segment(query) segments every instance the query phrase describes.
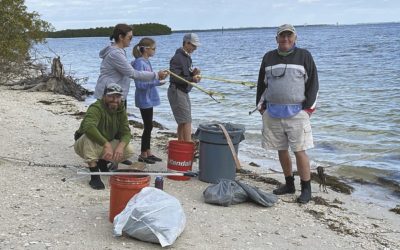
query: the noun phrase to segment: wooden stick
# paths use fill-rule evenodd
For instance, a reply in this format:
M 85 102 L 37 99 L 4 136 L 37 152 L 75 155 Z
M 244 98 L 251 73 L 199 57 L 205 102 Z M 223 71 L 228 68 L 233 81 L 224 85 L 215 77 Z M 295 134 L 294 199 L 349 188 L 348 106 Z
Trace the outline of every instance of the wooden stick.
M 180 76 L 174 73 L 169 70 L 166 70 L 169 74 L 186 83 L 196 88 L 210 96 L 212 99 L 218 103 L 221 103 L 212 96 L 218 96 L 222 98 L 223 100 L 224 96 L 224 95 L 220 93 L 212 91 L 207 90 L 201 87 L 197 84 L 193 82 L 188 81 Z
M 256 83 L 247 81 L 233 80 L 219 78 L 207 76 L 202 75 L 201 77 L 205 79 L 207 79 L 217 81 L 223 82 L 230 83 L 240 84 L 248 87 L 253 88 L 256 86 Z

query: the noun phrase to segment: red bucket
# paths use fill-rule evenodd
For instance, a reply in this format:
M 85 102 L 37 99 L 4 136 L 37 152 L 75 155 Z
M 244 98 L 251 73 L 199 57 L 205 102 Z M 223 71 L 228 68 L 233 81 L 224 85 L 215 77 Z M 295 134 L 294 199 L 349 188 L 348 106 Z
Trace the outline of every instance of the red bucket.
M 150 180 L 151 180 L 150 176 L 130 176 L 114 175 L 116 176 L 111 176 L 109 181 L 110 185 L 110 200 L 109 221 L 113 222 L 115 216 L 119 214 L 126 206 L 129 201 L 135 194 L 140 192 L 142 188 L 146 187 L 150 185 Z
M 173 172 L 184 172 L 191 171 L 193 162 L 195 148 L 195 144 L 193 142 L 189 142 L 174 140 L 170 140 L 168 147 L 168 162 L 167 169 Z M 186 176 L 168 176 L 166 177 L 173 180 L 186 181 L 191 178 Z

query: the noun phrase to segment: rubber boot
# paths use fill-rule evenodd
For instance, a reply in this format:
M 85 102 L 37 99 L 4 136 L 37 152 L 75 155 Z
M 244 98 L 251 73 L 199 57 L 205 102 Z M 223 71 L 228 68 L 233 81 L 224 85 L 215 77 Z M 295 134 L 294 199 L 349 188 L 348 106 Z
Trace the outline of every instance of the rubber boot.
M 108 164 L 109 162 L 105 160 L 101 159 L 100 158 L 97 162 L 97 168 L 102 172 L 109 172 Z
M 91 175 L 91 179 L 89 183 L 89 184 L 92 188 L 96 190 L 100 190 L 105 189 L 105 187 L 99 175 Z M 94 168 L 89 168 L 90 172 L 99 172 L 99 168 L 97 167 L 92 167 Z
M 297 202 L 300 203 L 304 203 L 302 204 L 308 203 L 311 199 L 311 183 L 309 179 L 309 181 L 305 181 L 301 180 L 301 195 L 297 198 Z
M 276 195 L 291 194 L 295 193 L 294 178 L 294 176 L 287 176 L 289 177 L 285 177 L 285 180 L 286 184 L 272 191 Z

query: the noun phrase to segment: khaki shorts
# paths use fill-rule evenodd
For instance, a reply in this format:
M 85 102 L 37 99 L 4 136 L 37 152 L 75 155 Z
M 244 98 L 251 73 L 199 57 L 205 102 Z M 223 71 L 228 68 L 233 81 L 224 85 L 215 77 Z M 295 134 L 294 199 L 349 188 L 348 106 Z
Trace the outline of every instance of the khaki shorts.
M 190 123 L 192 122 L 191 111 L 191 104 L 189 96 L 189 94 L 182 91 L 171 85 L 168 89 L 168 99 L 175 119 L 178 125 L 179 124 L 186 123 Z
M 263 115 L 262 144 L 263 148 L 270 150 L 286 150 L 290 147 L 293 152 L 303 151 L 314 147 L 311 127 L 309 115 L 303 110 L 296 115 L 292 117 L 288 118 L 271 118 L 266 110 Z
M 103 152 L 103 146 L 100 145 L 92 141 L 84 134 L 75 142 L 74 147 L 75 152 L 88 163 L 97 161 L 102 158 Z M 123 157 L 124 158 L 120 161 L 123 161 L 133 156 L 134 151 L 133 146 L 132 144 L 127 144 L 124 150 Z M 118 145 L 120 141 L 118 140 L 114 140 L 110 142 L 112 146 L 113 149 L 115 149 L 117 145 Z

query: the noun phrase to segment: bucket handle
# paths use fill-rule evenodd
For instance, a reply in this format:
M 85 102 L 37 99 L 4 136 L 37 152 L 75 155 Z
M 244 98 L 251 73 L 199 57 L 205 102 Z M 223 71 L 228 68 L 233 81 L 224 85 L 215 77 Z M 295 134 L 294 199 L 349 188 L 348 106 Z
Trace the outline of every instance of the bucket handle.
M 214 123 L 216 124 L 211 124 L 210 127 L 216 127 L 216 128 L 220 127 L 222 131 L 223 131 L 225 136 L 223 137 L 228 138 L 228 136 L 231 140 L 235 137 L 234 136 L 227 133 L 226 129 L 223 124 Z M 225 133 L 224 131 L 225 128 Z M 228 139 L 227 140 L 228 142 Z
M 241 169 L 240 163 L 235 151 L 233 144 L 229 135 L 225 128 L 222 124 L 217 124 L 221 129 L 223 132 L 225 136 L 231 151 L 233 157 L 236 165 L 236 169 L 238 170 Z

